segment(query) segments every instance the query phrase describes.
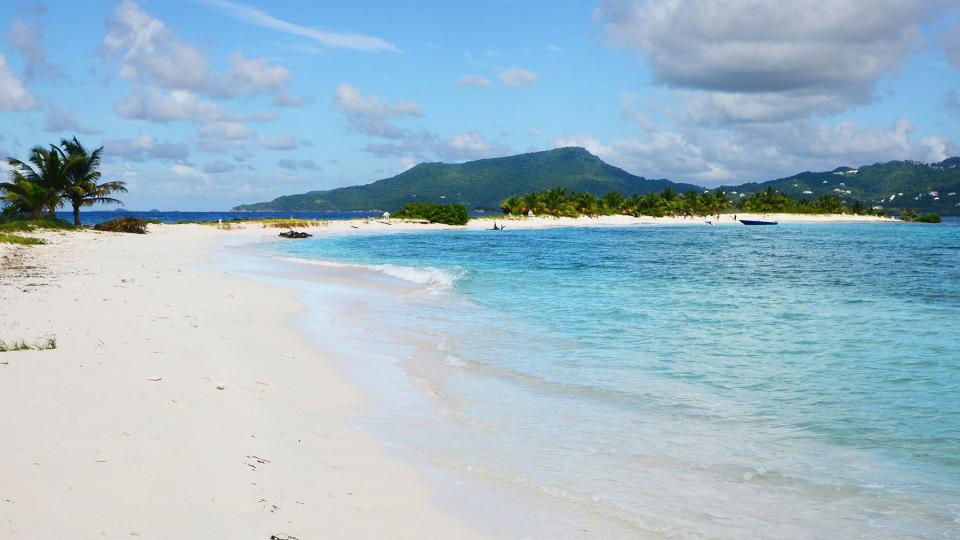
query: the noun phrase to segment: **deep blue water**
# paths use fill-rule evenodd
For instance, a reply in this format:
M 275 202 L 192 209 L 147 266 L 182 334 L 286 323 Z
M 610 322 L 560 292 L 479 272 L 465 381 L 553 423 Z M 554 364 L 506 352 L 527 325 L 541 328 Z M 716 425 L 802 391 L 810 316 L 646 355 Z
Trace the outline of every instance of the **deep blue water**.
M 367 427 L 380 436 L 411 449 L 430 462 L 504 485 L 599 522 L 618 524 L 610 534 L 656 533 L 666 536 L 840 538 L 960 537 L 960 225 L 873 224 L 565 229 L 346 235 L 278 245 L 284 255 L 364 265 L 388 280 L 398 277 L 422 283 L 425 291 L 379 304 L 367 300 L 367 316 L 395 327 L 394 338 L 428 343 L 393 361 L 430 406 L 397 407 L 411 398 L 385 398 Z M 356 345 L 390 338 L 356 333 Z M 350 331 L 337 327 L 337 339 L 349 340 Z M 354 306 L 353 316 L 362 319 L 364 310 Z

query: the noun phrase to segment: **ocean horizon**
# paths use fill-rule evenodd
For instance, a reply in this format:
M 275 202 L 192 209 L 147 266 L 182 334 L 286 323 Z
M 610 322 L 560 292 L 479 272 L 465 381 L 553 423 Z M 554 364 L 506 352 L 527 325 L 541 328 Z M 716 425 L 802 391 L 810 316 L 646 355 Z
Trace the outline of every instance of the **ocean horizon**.
M 574 536 L 572 524 L 599 534 L 698 537 L 951 537 L 960 522 L 960 402 L 956 399 L 960 385 L 960 225 L 932 226 L 905 224 L 795 224 L 775 228 L 703 227 L 564 228 L 521 231 L 456 231 L 339 235 L 254 248 L 285 269 L 283 280 L 298 287 L 308 308 L 299 325 L 321 345 L 335 344 L 340 366 L 375 402 L 354 423 L 430 473 L 449 503 L 473 495 L 471 509 L 499 516 L 513 536 Z M 329 278 L 330 272 L 359 276 L 349 282 Z

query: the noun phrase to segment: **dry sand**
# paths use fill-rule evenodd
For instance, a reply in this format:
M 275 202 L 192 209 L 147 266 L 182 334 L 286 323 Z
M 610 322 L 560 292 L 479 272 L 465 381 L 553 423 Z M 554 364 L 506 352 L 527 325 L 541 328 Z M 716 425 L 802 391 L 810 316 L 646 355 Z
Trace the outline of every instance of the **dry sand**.
M 0 352 L 0 539 L 165 538 L 287 538 L 468 538 L 481 536 L 433 506 L 428 485 L 412 467 L 388 458 L 379 444 L 344 423 L 362 407 L 362 396 L 337 373 L 332 362 L 291 329 L 288 320 L 301 309 L 292 291 L 200 267 L 216 238 L 227 234 L 210 226 L 153 226 L 148 236 L 96 233 L 44 234 L 50 245 L 0 248 L 0 339 L 36 341 L 55 335 L 56 350 Z M 276 233 L 252 227 L 247 233 Z

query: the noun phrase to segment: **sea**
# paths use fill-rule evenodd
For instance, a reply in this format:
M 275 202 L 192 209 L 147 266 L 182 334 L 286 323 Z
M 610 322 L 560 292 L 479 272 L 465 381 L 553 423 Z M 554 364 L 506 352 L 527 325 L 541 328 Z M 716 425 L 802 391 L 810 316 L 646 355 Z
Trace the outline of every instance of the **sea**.
M 393 454 L 416 465 L 432 480 L 438 504 L 502 538 L 960 538 L 960 220 L 937 225 L 897 223 L 783 224 L 776 226 L 648 226 L 489 231 L 446 231 L 332 235 L 246 247 L 287 270 L 270 278 L 298 287 L 308 308 L 298 323 L 370 397 L 366 410 L 350 423 L 383 442 Z M 333 271 L 355 277 L 350 283 L 328 278 Z

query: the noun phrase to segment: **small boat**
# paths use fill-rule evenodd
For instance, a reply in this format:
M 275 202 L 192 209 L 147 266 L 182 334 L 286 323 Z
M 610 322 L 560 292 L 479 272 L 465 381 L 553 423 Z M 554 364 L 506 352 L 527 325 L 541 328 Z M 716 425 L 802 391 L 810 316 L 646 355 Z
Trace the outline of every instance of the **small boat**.
M 773 221 L 753 220 L 739 219 L 740 222 L 745 225 L 777 225 L 778 223 L 777 221 Z

